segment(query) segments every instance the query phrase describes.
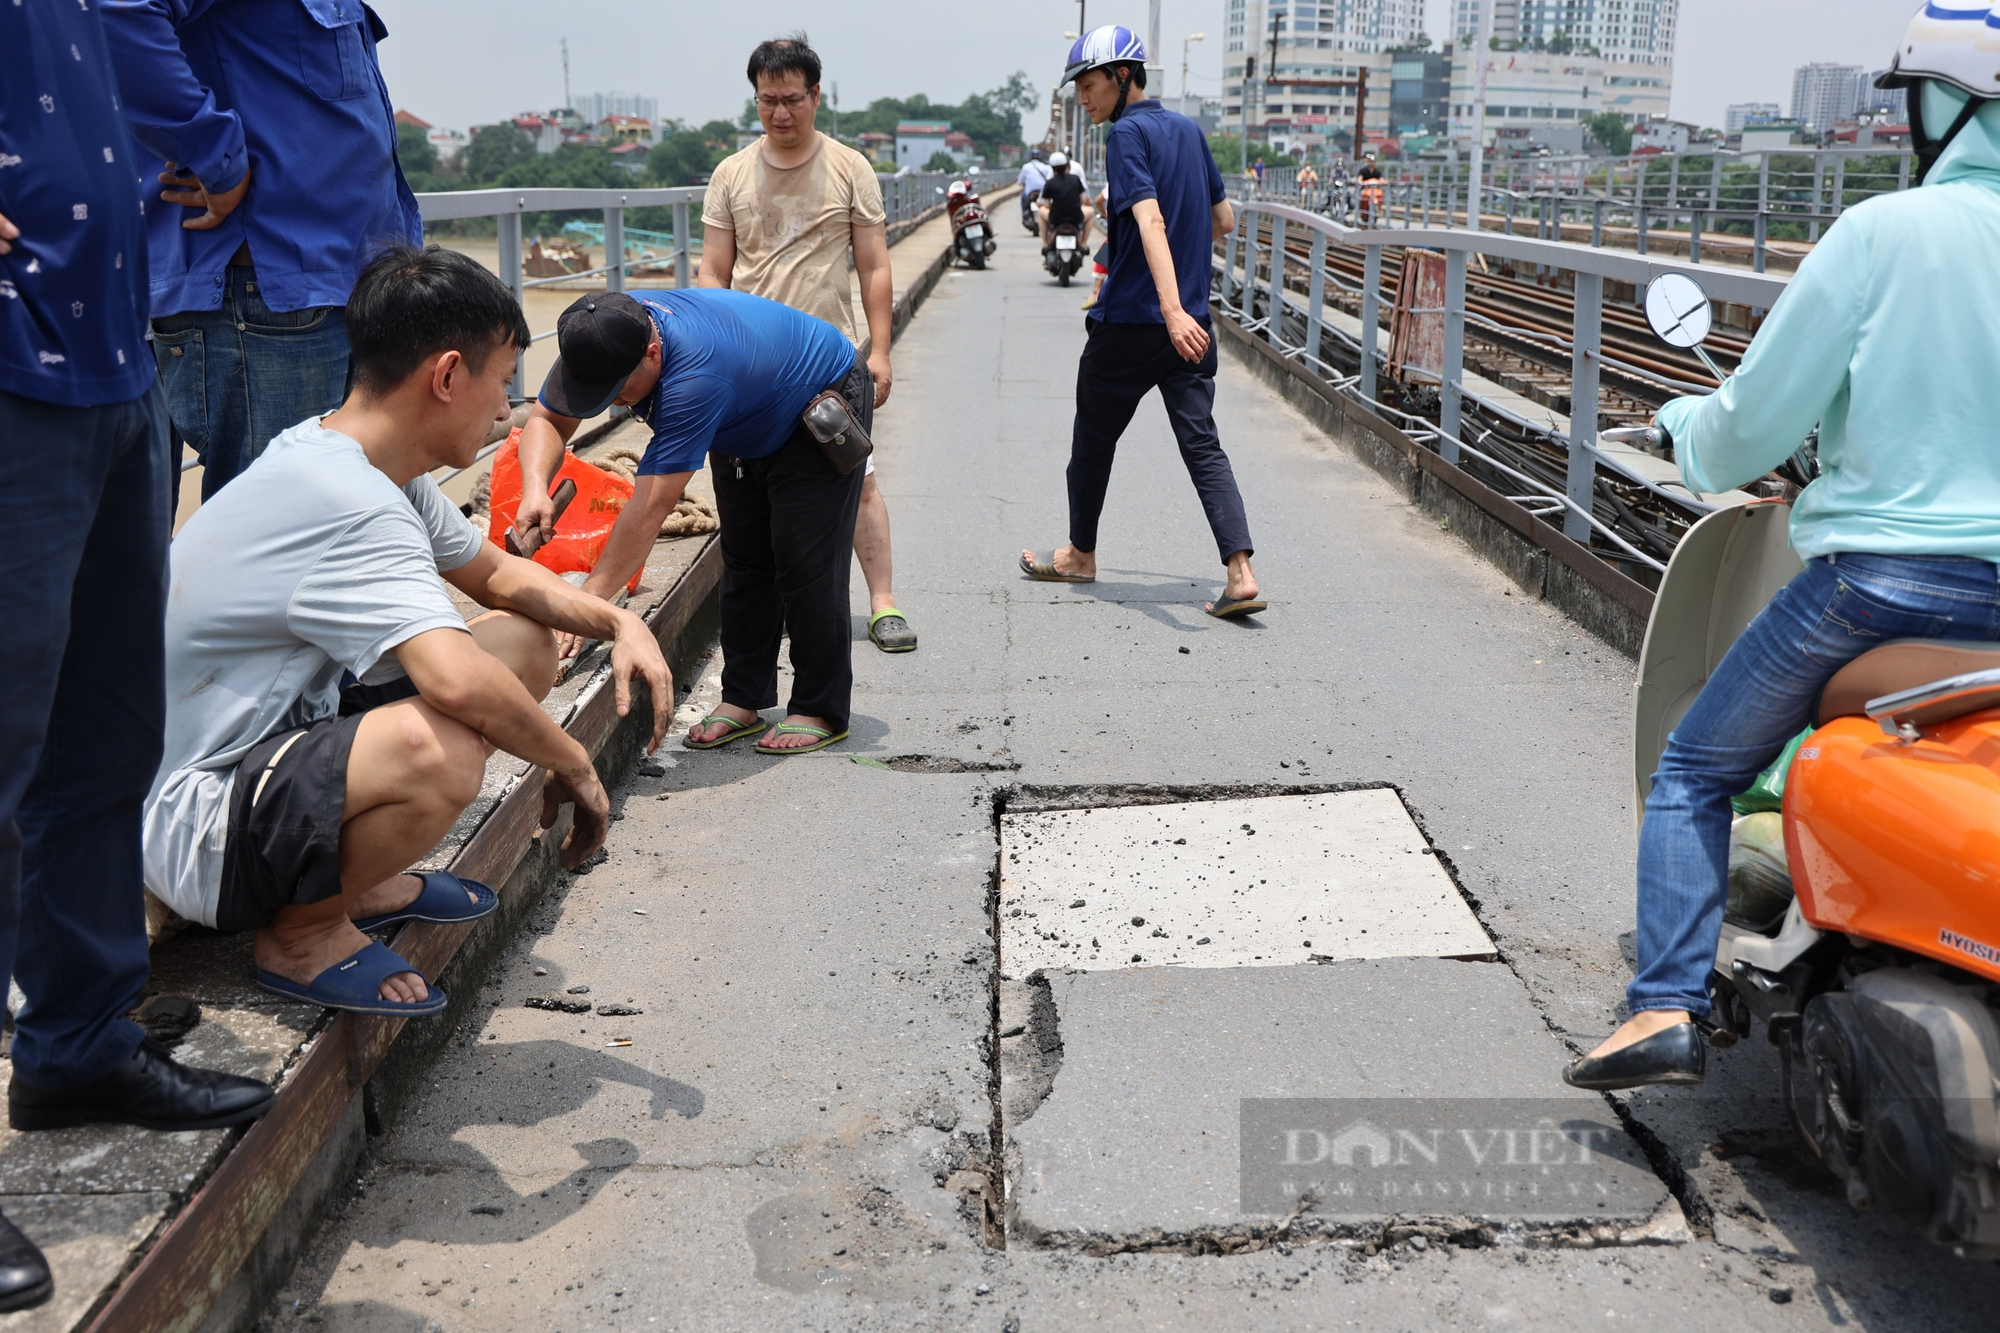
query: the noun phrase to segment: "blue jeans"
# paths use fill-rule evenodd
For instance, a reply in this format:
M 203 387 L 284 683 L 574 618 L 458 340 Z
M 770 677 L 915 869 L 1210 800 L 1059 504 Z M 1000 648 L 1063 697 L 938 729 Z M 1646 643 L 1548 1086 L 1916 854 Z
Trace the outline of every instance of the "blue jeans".
M 155 354 L 172 422 L 181 437 L 199 453 L 204 467 L 202 495 L 205 501 L 258 457 L 271 439 L 305 418 L 334 411 L 345 396 L 349 374 L 349 350 L 342 307 L 318 307 L 283 313 L 273 312 L 262 302 L 253 267 L 232 265 L 226 269 L 224 300 L 218 310 L 181 313 L 152 320 Z
M 1841 553 L 1817 559 L 1783 589 L 1737 640 L 1669 739 L 1648 797 L 1638 850 L 1638 970 L 1627 991 L 1630 1011 L 1681 1009 L 1705 1016 L 1710 1008 L 1707 990 L 1725 905 L 1732 796 L 1744 792 L 1790 740 L 1812 721 L 1825 683 L 1847 662 L 1888 640 L 1903 638 L 2000 640 L 2000 571 L 1994 564 L 1966 557 L 1912 557 Z
M 17 1071 L 30 1083 L 55 1088 L 89 1082 L 127 1059 L 143 1034 L 126 1016 L 150 974 L 142 894 L 140 807 L 161 760 L 165 705 L 163 621 L 166 595 L 170 460 L 164 393 L 158 385 L 128 404 L 70 409 L 0 393 L 0 499 L 11 524 L 0 549 L 0 623 L 8 631 L 0 662 L 0 986 L 10 972 L 26 996 L 11 1054 Z

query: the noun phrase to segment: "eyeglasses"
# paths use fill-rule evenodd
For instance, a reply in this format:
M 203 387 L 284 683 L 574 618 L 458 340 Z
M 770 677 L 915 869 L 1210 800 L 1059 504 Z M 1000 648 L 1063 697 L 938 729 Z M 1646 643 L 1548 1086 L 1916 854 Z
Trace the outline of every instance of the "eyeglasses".
M 795 93 L 782 96 L 758 95 L 756 100 L 762 110 L 774 111 L 781 107 L 787 110 L 797 112 L 811 100 L 811 95 L 807 93 Z

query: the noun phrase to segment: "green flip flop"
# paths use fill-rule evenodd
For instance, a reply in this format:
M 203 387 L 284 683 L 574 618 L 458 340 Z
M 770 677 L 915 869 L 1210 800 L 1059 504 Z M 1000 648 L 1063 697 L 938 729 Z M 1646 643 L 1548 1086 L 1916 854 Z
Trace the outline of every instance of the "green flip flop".
M 918 645 L 918 637 L 901 611 L 893 607 L 871 615 L 868 627 L 869 639 L 884 653 L 899 653 L 913 651 Z
M 727 723 L 731 729 L 719 737 L 708 741 L 694 741 L 683 738 L 683 746 L 692 749 L 707 749 L 720 748 L 744 737 L 759 734 L 770 725 L 761 717 L 749 722 L 743 722 L 725 715 L 711 714 L 703 719 L 699 726 L 703 728 L 716 721 Z
M 1267 603 L 1261 599 L 1232 600 L 1225 595 L 1217 598 L 1207 612 L 1211 617 L 1227 619 L 1253 615 L 1267 609 Z
M 835 734 L 823 728 L 807 725 L 780 723 L 772 730 L 770 739 L 780 735 L 793 734 L 811 735 L 821 738 L 814 743 L 806 746 L 773 748 L 761 741 L 754 747 L 757 754 L 777 756 L 790 756 L 810 753 L 827 747 L 847 738 L 849 734 L 847 729 Z

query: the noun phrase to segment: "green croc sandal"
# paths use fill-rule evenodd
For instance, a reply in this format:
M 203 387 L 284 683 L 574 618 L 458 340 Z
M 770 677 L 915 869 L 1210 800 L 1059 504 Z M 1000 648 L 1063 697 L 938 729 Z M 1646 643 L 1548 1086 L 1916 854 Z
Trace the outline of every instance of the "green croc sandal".
M 716 721 L 727 723 L 731 729 L 718 738 L 707 741 L 694 741 L 683 738 L 683 744 L 686 748 L 703 750 L 723 747 L 742 738 L 762 733 L 769 725 L 764 719 L 758 718 L 750 722 L 744 722 L 720 714 L 711 714 L 703 719 L 699 726 L 703 728 Z
M 901 611 L 893 607 L 871 615 L 868 627 L 869 639 L 884 653 L 899 653 L 913 651 L 918 645 L 918 638 Z
M 823 728 L 807 725 L 780 723 L 772 731 L 767 741 L 780 735 L 793 734 L 811 735 L 820 738 L 815 743 L 803 746 L 774 748 L 761 741 L 754 747 L 757 754 L 777 756 L 791 756 L 811 753 L 846 739 L 850 733 L 846 730 L 835 734 Z

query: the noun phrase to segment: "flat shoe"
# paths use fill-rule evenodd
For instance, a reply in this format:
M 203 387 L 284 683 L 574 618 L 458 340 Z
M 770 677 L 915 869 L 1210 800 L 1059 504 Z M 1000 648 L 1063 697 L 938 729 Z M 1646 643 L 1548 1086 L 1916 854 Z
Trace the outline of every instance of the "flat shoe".
M 1571 1086 L 1591 1090 L 1606 1091 L 1653 1085 L 1696 1085 L 1704 1080 L 1706 1047 L 1695 1024 L 1688 1022 L 1672 1026 L 1600 1057 L 1583 1057 L 1571 1063 L 1563 1072 L 1563 1080 Z
M 707 741 L 695 741 L 683 738 L 684 748 L 704 750 L 722 747 L 747 736 L 754 736 L 765 730 L 769 723 L 760 717 L 746 723 L 721 714 L 712 714 L 701 720 L 697 727 L 705 727 L 716 722 L 727 723 L 730 729 L 720 736 Z
M 30 1308 L 45 1301 L 53 1294 L 52 1276 L 45 1257 L 36 1245 L 4 1216 L 0 1216 L 0 1313 Z
M 767 741 L 761 741 L 754 747 L 756 752 L 763 755 L 782 756 L 800 755 L 823 749 L 847 738 L 850 731 L 844 730 L 836 734 L 824 728 L 803 724 L 779 723 L 772 731 Z M 787 734 L 808 735 L 818 738 L 813 744 L 793 747 L 771 747 L 766 743 L 770 739 Z
M 467 922 L 483 918 L 497 909 L 499 899 L 493 889 L 480 882 L 462 879 L 447 872 L 425 872 L 420 875 L 424 885 L 416 898 L 404 907 L 395 911 L 355 920 L 354 925 L 365 935 L 405 921 L 420 921 L 444 924 Z M 475 896 L 473 902 L 467 899 L 467 890 Z
M 124 1062 L 89 1083 L 67 1088 L 42 1087 L 25 1082 L 17 1069 L 8 1089 L 9 1126 L 21 1132 L 68 1128 L 92 1122 L 127 1124 L 155 1130 L 174 1131 L 222 1128 L 256 1119 L 268 1110 L 276 1094 L 260 1080 L 180 1064 L 155 1040 L 147 1036 Z M 4 1246 L 0 1246 L 0 1279 L 8 1267 Z
M 1020 570 L 1033 580 L 1042 581 L 1086 584 L 1095 582 L 1094 576 L 1080 576 L 1061 573 L 1053 563 L 1054 557 L 1052 552 L 1046 559 L 1038 557 L 1031 559 L 1024 555 L 1019 562 Z
M 868 627 L 869 639 L 884 653 L 899 653 L 913 651 L 918 645 L 918 637 L 899 609 L 891 608 L 872 615 Z
M 1216 618 L 1233 618 L 1251 615 L 1263 611 L 1267 608 L 1267 603 L 1260 599 L 1232 600 L 1225 596 L 1221 596 L 1206 610 L 1206 614 Z
M 343 961 L 324 970 L 308 984 L 301 984 L 261 969 L 255 975 L 261 988 L 293 1000 L 348 1012 L 397 1017 L 415 1017 L 435 1014 L 446 1008 L 447 996 L 434 985 L 427 985 L 427 999 L 415 1002 L 390 1001 L 380 997 L 380 987 L 390 976 L 417 970 L 392 950 L 379 942 L 372 942 Z

